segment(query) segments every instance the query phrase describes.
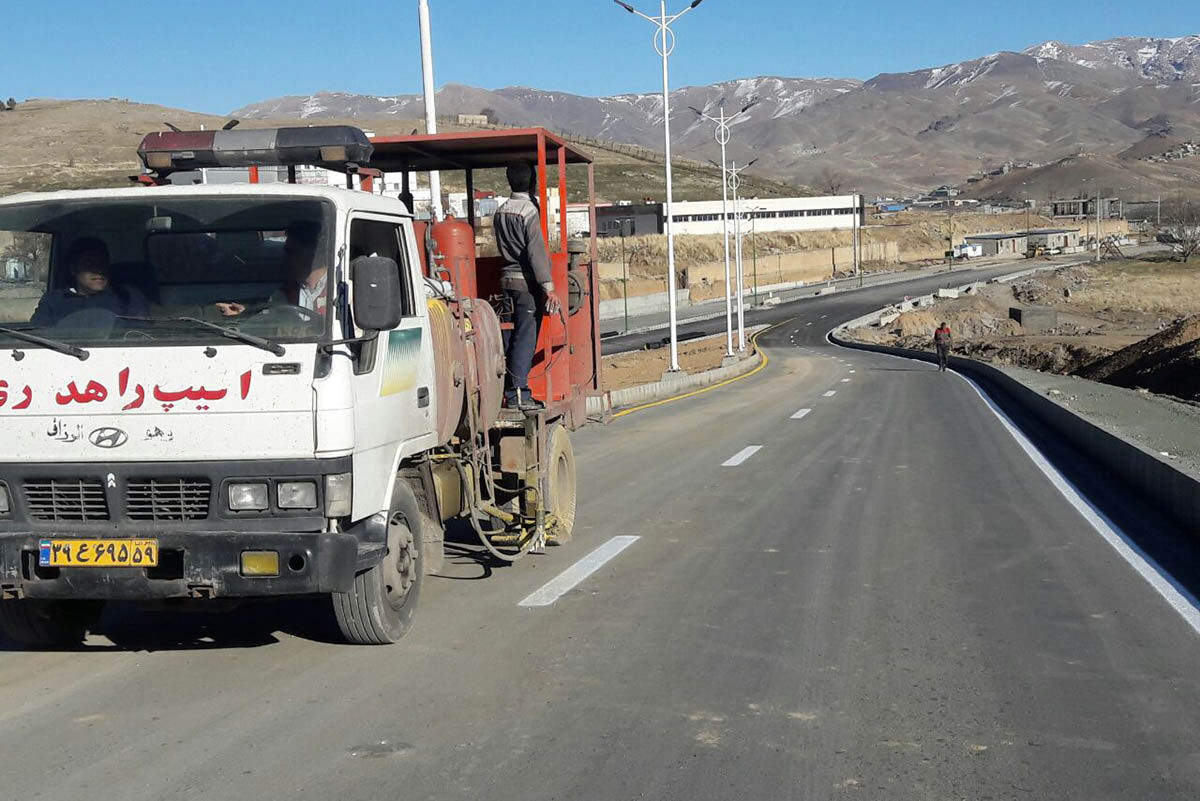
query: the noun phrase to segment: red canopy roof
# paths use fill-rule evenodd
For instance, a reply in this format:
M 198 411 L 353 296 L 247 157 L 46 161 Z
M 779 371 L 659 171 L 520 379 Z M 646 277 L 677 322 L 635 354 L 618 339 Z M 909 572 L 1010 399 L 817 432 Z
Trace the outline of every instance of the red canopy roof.
M 567 164 L 591 163 L 591 157 L 544 128 L 496 130 L 402 136 L 379 136 L 371 139 L 374 149 L 369 166 L 388 172 L 501 168 L 516 160 L 526 159 L 537 162 L 539 136 L 545 138 L 548 166 L 557 163 L 559 149 L 564 149 Z

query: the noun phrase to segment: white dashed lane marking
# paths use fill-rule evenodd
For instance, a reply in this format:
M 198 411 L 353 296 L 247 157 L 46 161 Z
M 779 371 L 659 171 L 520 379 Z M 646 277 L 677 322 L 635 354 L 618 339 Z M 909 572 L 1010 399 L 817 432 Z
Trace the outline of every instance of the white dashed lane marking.
M 798 420 L 802 419 L 813 411 L 809 408 L 804 408 L 799 410 L 789 418 L 793 420 Z
M 831 397 L 835 395 L 836 395 L 836 390 L 830 390 L 823 393 L 823 397 Z
M 624 535 L 614 537 L 564 571 L 518 603 L 522 607 L 537 607 L 548 606 L 582 582 L 640 538 L 638 536 Z
M 762 448 L 762 446 L 756 445 L 752 445 L 744 448 L 726 461 L 722 463 L 722 467 L 735 467 L 741 465 Z

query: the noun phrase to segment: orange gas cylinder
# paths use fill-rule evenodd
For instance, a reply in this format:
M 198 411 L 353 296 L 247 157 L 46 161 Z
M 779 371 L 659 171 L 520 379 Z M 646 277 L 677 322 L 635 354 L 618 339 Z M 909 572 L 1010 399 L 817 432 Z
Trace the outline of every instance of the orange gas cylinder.
M 450 216 L 432 226 L 432 236 L 442 257 L 438 267 L 447 272 L 455 288 L 457 297 L 477 298 L 476 266 L 475 262 L 476 254 L 474 231 L 469 224 Z
M 439 446 L 448 443 L 458 429 L 464 413 L 465 381 L 467 366 L 467 353 L 459 325 L 445 302 L 439 299 L 429 299 L 428 304 L 434 362 L 436 401 L 436 428 Z

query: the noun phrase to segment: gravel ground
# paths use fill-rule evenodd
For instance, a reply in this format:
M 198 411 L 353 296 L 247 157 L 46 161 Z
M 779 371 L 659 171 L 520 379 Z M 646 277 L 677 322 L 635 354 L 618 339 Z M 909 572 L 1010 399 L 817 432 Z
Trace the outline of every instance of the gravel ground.
M 1067 407 L 1102 428 L 1161 455 L 1167 453 L 1170 461 L 1200 480 L 1200 407 L 1161 396 L 1094 382 L 1081 378 L 1049 374 L 1027 369 L 995 365 L 1007 374 Z

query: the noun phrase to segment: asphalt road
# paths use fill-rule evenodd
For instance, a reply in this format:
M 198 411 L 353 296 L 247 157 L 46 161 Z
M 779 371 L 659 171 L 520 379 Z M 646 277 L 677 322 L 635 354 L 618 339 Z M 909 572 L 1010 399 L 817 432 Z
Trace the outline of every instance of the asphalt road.
M 548 799 L 1192 799 L 1200 797 L 1200 640 L 1195 629 L 1085 520 L 965 381 L 921 364 L 831 347 L 822 338 L 830 326 L 913 289 L 888 288 L 811 300 L 777 312 L 788 321 L 762 338 L 772 358 L 768 368 L 741 383 L 577 433 L 582 494 L 575 542 L 507 568 L 481 563 L 462 550 L 425 586 L 419 622 L 407 640 L 390 648 L 341 647 L 320 603 L 260 604 L 232 615 L 151 613 L 117 606 L 83 652 L 0 651 L 0 797 L 7 799 Z M 1033 439 L 1185 588 L 1198 586 L 1193 542 L 1044 434 Z M 520 601 L 615 536 L 639 538 L 549 606 L 521 607 Z

